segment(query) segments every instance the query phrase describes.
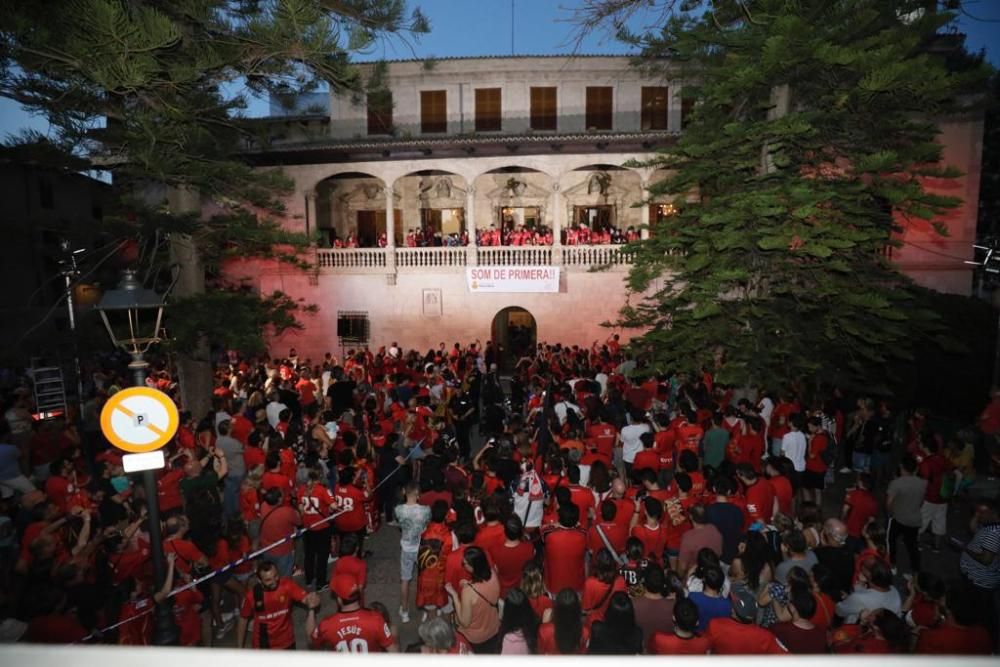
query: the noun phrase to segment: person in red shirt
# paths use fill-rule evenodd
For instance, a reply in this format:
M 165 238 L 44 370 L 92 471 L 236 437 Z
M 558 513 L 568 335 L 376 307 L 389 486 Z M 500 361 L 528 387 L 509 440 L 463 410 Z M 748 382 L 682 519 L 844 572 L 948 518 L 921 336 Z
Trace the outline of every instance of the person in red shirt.
M 287 649 L 296 647 L 292 621 L 292 608 L 295 603 L 303 604 L 314 612 L 320 605 L 319 596 L 315 593 L 308 593 L 289 578 L 281 577 L 275 564 L 269 561 L 261 561 L 257 567 L 257 576 L 260 582 L 249 589 L 244 597 L 237 626 L 236 648 L 244 648 L 249 623 L 253 620 L 252 641 L 253 648 L 277 649 Z
M 479 527 L 474 544 L 488 553 L 494 548 L 504 543 L 505 537 L 505 526 L 500 521 L 500 510 L 494 495 L 488 495 L 481 504 L 484 519 L 484 523 Z
M 730 595 L 732 604 L 730 617 L 714 618 L 709 622 L 706 634 L 711 646 L 711 652 L 715 655 L 784 654 L 788 653 L 785 648 L 769 630 L 755 625 L 758 608 L 756 598 L 750 591 L 743 589 Z
M 802 477 L 802 500 L 808 502 L 813 502 L 818 506 L 822 506 L 822 491 L 825 487 L 825 477 L 828 466 L 824 460 L 824 452 L 831 446 L 828 433 L 824 430 L 822 419 L 817 416 L 811 416 L 807 422 L 808 440 L 805 471 Z
M 326 520 L 330 515 L 334 500 L 328 489 L 320 482 L 322 475 L 319 469 L 309 469 L 307 482 L 299 487 L 297 495 L 302 524 L 307 530 L 303 536 L 305 584 L 307 588 L 318 585 L 325 574 L 330 552 L 330 542 L 333 528 L 330 521 Z
M 243 401 L 236 401 L 234 404 L 234 412 L 231 418 L 231 424 L 230 435 L 242 443 L 245 449 L 249 443 L 249 438 L 254 429 L 254 424 L 242 413 L 243 405 Z
M 581 593 L 586 575 L 585 562 L 585 555 L 587 548 L 587 534 L 579 528 L 579 511 L 576 505 L 569 503 L 558 507 L 559 526 L 544 534 L 544 566 L 546 587 L 550 593 L 561 591 L 568 588 Z
M 658 476 L 661 469 L 660 453 L 656 448 L 655 435 L 651 432 L 645 432 L 640 435 L 640 440 L 644 448 L 636 454 L 632 466 L 633 477 L 637 475 L 643 470 L 650 469 Z
M 794 489 L 787 473 L 793 469 L 791 461 L 784 457 L 771 456 L 765 464 L 765 473 L 767 477 L 767 482 L 773 489 L 776 503 L 774 511 L 793 518 Z
M 581 603 L 588 627 L 595 622 L 603 620 L 613 593 L 618 591 L 625 592 L 626 588 L 624 580 L 619 574 L 615 557 L 606 549 L 600 549 L 594 559 L 594 574 L 585 580 Z
M 790 417 L 794 414 L 799 412 L 799 407 L 793 396 L 786 394 L 779 396 L 777 404 L 773 408 L 770 419 L 768 433 L 771 445 L 771 454 L 777 456 L 781 454 L 781 441 L 784 435 L 790 431 Z
M 349 466 L 340 471 L 339 481 L 334 490 L 334 499 L 337 516 L 334 520 L 334 526 L 337 532 L 341 534 L 351 532 L 357 534 L 359 553 L 363 553 L 363 547 L 367 526 L 367 518 L 364 505 L 368 498 L 368 494 L 359 487 L 360 477 L 355 468 Z
M 833 654 L 888 654 L 909 652 L 909 646 L 911 637 L 910 630 L 904 621 L 891 611 L 886 609 L 879 609 L 872 611 L 863 611 L 859 619 L 860 624 L 844 624 L 830 634 L 830 649 Z
M 697 455 L 704 432 L 703 428 L 697 423 L 695 413 L 689 412 L 681 422 L 675 426 L 676 438 L 675 442 L 678 456 L 685 451 L 690 451 Z
M 581 606 L 578 595 L 574 590 L 568 588 L 562 590 L 556 595 L 552 615 L 552 622 L 540 624 L 538 631 L 537 653 L 541 655 L 578 655 L 586 653 L 590 637 L 589 627 L 583 623 Z
M 72 460 L 60 457 L 51 462 L 49 466 L 50 475 L 45 481 L 45 494 L 63 514 L 69 511 L 69 507 L 67 503 L 70 497 L 76 492 L 75 476 L 75 470 Z
M 934 535 L 934 548 L 939 551 L 946 535 L 948 500 L 941 495 L 944 478 L 949 472 L 950 465 L 947 460 L 939 451 L 939 446 L 934 438 L 927 438 L 925 442 L 921 441 L 920 446 L 924 457 L 919 466 L 917 472 L 918 476 L 928 481 L 925 493 L 924 503 L 921 508 L 922 523 L 920 533 L 925 532 L 929 527 Z
M 282 472 L 282 465 L 281 454 L 276 450 L 270 450 L 266 456 L 266 471 L 263 475 L 261 483 L 261 487 L 265 492 L 273 488 L 278 488 L 287 500 L 292 500 L 293 480 Z
M 744 488 L 744 495 L 746 502 L 747 528 L 754 523 L 759 521 L 766 525 L 770 523 L 774 511 L 775 501 L 774 489 L 767 480 L 759 478 L 756 470 L 749 464 L 743 464 L 737 467 L 737 476 Z
M 860 552 L 864 547 L 863 531 L 867 523 L 878 514 L 878 503 L 871 491 L 872 478 L 869 473 L 858 473 L 856 486 L 846 494 L 841 511 L 841 517 L 847 527 L 848 543 L 855 553 Z
M 588 532 L 588 546 L 592 559 L 602 549 L 606 549 L 605 538 L 615 554 L 623 554 L 625 550 L 625 545 L 629 535 L 629 527 L 616 521 L 617 505 L 610 499 L 601 503 L 601 512 L 600 521 L 593 523 Z M 604 538 L 600 537 L 603 532 Z
M 983 615 L 976 605 L 977 594 L 967 590 L 966 586 L 960 584 L 949 587 L 945 597 L 945 619 L 939 626 L 928 628 L 921 628 L 914 652 L 920 655 L 988 655 L 992 653 L 993 644 L 987 629 L 980 624 Z
M 330 569 L 330 586 L 337 576 L 346 574 L 354 577 L 363 592 L 367 585 L 368 564 L 365 560 L 357 556 L 358 551 L 357 536 L 353 532 L 341 536 L 338 554 L 338 558 Z
M 299 380 L 295 385 L 295 390 L 300 394 L 300 405 L 304 408 L 316 403 L 316 393 L 317 389 L 315 384 L 311 379 L 311 374 L 308 369 L 304 369 Z
M 602 456 L 606 456 L 609 459 L 613 457 L 613 452 L 619 441 L 619 437 L 618 430 L 611 424 L 599 417 L 597 421 L 586 428 L 586 437 L 594 446 Z
M 265 491 L 261 507 L 260 540 L 261 546 L 268 546 L 284 539 L 284 541 L 271 548 L 263 555 L 264 559 L 274 562 L 278 566 L 280 576 L 291 576 L 294 565 L 294 542 L 290 539 L 285 539 L 301 525 L 301 518 L 298 512 L 285 501 L 283 492 L 275 487 Z
M 495 565 L 500 583 L 502 598 L 511 589 L 518 586 L 521 579 L 525 564 L 534 559 L 535 554 L 533 545 L 523 539 L 523 525 L 520 518 L 515 514 L 508 518 L 504 525 L 504 541 L 500 544 L 491 546 L 488 551 L 488 555 Z
M 208 566 L 208 559 L 205 555 L 192 541 L 185 539 L 190 526 L 188 518 L 182 514 L 168 519 L 164 522 L 164 533 L 163 548 L 164 552 L 176 554 L 177 558 L 176 568 L 180 573 L 189 574 L 193 568 L 203 568 Z
M 316 612 L 318 606 L 310 607 L 306 617 L 306 633 L 310 637 L 312 648 L 333 650 L 342 653 L 367 654 L 377 652 L 398 652 L 398 643 L 389 625 L 378 611 L 361 608 L 361 590 L 354 578 L 348 575 L 337 575 L 331 583 L 331 592 L 337 599 L 339 611 L 316 623 Z
M 648 653 L 655 655 L 703 655 L 708 653 L 710 649 L 710 641 L 708 637 L 697 634 L 696 630 L 699 620 L 699 612 L 697 606 L 690 600 L 686 598 L 680 598 L 675 602 L 673 612 L 673 633 L 656 632 L 649 639 L 647 643 Z
M 663 513 L 663 503 L 652 497 L 646 497 L 642 503 L 645 513 L 644 523 L 639 524 L 639 514 L 640 500 L 635 500 L 635 506 L 637 511 L 632 520 L 633 524 L 630 535 L 640 540 L 643 544 L 645 555 L 658 563 L 662 563 L 667 544 L 667 531 L 665 526 L 661 521 Z
M 177 555 L 169 552 L 165 556 L 167 568 L 163 586 L 151 598 L 143 592 L 144 580 L 139 577 L 129 580 L 134 587 L 130 598 L 121 608 L 118 621 L 123 624 L 118 627 L 118 645 L 145 646 L 152 644 L 153 619 L 153 606 L 166 600 L 173 586 Z M 39 641 L 51 642 L 56 641 L 52 635 L 40 637 Z
M 579 466 L 571 463 L 567 469 L 567 476 L 569 483 L 570 500 L 577 508 L 579 512 L 581 527 L 585 529 L 590 525 L 595 513 L 595 500 L 593 492 L 590 488 L 579 485 L 581 475 Z

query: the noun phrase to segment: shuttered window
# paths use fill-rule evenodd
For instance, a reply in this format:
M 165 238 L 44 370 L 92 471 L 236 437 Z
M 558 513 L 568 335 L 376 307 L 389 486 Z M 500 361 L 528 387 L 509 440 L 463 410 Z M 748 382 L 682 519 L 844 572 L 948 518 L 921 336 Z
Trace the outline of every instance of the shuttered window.
M 530 123 L 532 130 L 557 130 L 557 87 L 530 87 Z
M 668 130 L 668 87 L 643 87 L 641 93 L 641 130 Z
M 586 87 L 586 130 L 611 130 L 613 123 L 613 87 Z
M 392 130 L 392 113 L 393 109 L 392 96 L 391 91 L 379 91 L 367 95 L 367 131 L 369 135 L 391 134 Z
M 500 131 L 502 127 L 501 88 L 476 88 L 475 93 L 475 131 Z
M 447 133 L 446 91 L 441 90 L 421 91 L 421 133 Z

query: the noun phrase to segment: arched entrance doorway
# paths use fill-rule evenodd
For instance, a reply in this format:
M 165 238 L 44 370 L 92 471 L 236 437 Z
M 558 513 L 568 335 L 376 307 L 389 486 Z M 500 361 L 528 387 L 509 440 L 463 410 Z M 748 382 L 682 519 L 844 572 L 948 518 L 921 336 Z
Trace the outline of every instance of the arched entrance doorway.
M 500 372 L 508 372 L 513 369 L 518 359 L 533 351 L 537 341 L 537 324 L 531 313 L 523 308 L 514 306 L 501 309 L 493 319 L 491 330 L 491 336 L 497 351 L 497 361 Z

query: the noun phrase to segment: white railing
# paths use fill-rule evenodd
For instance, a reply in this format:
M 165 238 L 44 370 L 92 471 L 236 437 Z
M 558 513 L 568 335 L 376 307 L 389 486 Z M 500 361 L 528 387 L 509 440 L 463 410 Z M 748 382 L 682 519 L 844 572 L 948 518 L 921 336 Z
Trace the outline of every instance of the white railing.
M 400 271 L 411 273 L 425 271 L 440 272 L 460 271 L 464 266 L 487 265 L 543 266 L 562 265 L 574 271 L 587 270 L 593 267 L 624 267 L 632 263 L 632 256 L 624 253 L 619 245 L 600 245 L 596 246 L 533 246 L 401 248 L 391 250 L 384 248 L 325 248 L 316 250 L 318 270 L 329 273 L 393 273 Z
M 587 267 L 598 266 L 610 266 L 631 264 L 634 256 L 622 252 L 622 245 L 599 245 L 597 246 L 563 246 L 562 251 L 563 264 L 567 266 Z
M 387 263 L 387 253 L 385 249 L 379 248 L 350 248 L 338 249 L 317 249 L 317 261 L 320 269 L 330 269 L 341 272 L 379 272 L 386 269 Z
M 446 267 L 464 267 L 467 263 L 467 253 L 465 247 L 432 247 L 428 248 L 396 248 L 396 265 L 398 269 L 415 270 L 428 269 Z
M 553 255 L 552 246 L 494 246 L 490 247 L 478 247 L 478 265 L 517 265 L 542 266 L 552 264 Z

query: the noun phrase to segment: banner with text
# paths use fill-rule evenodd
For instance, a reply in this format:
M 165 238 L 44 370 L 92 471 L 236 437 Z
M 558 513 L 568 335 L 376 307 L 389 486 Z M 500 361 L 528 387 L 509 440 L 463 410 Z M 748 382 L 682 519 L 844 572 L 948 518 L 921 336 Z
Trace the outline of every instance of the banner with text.
M 467 285 L 470 292 L 497 293 L 557 293 L 559 289 L 559 267 L 545 266 L 479 266 L 466 268 Z

